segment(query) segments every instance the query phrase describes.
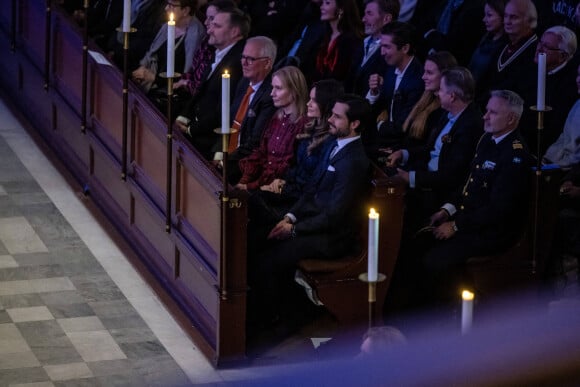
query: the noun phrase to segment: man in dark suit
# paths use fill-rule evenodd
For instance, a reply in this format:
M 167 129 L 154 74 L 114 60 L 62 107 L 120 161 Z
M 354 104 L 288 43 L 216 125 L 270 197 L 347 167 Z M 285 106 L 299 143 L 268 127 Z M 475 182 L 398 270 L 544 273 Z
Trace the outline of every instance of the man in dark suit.
M 276 45 L 270 38 L 263 36 L 257 36 L 247 39 L 241 58 L 242 69 L 244 77 L 239 83 L 230 109 L 233 122 L 232 127 L 238 130 L 238 134 L 231 135 L 228 163 L 228 174 L 230 181 L 237 182 L 241 176 L 238 165 L 239 160 L 249 155 L 259 144 L 264 129 L 276 110 L 270 94 L 272 90 L 271 81 L 271 75 L 272 67 L 276 58 Z M 213 159 L 219 159 L 219 155 Z
M 407 198 L 407 221 L 414 229 L 436 210 L 441 203 L 453 193 L 460 189 L 469 172 L 470 164 L 477 142 L 481 135 L 483 128 L 482 116 L 478 108 L 473 102 L 475 87 L 475 83 L 469 71 L 462 67 L 455 67 L 444 71 L 441 78 L 440 88 L 438 93 L 441 105 L 448 113 L 431 133 L 428 143 L 424 146 L 408 149 L 397 150 L 390 155 L 387 160 L 389 166 L 394 167 L 402 164 L 408 166 L 407 170 L 398 169 L 398 176 L 406 182 L 411 189 Z
M 423 283 L 433 289 L 442 289 L 440 296 L 449 296 L 455 289 L 448 288 L 452 281 L 445 283 L 446 279 L 453 278 L 458 274 L 469 257 L 493 254 L 500 252 L 510 247 L 521 233 L 528 205 L 532 159 L 517 128 L 523 109 L 524 102 L 516 93 L 506 90 L 492 91 L 484 119 L 484 134 L 478 144 L 471 168 L 470 175 L 461 193 L 444 205 L 431 218 L 431 222 L 434 227 L 433 234 L 439 241 L 427 254 L 423 261 L 425 267 L 426 279 Z
M 346 81 L 345 89 L 349 92 L 364 96 L 368 93 L 368 80 L 371 74 L 383 74 L 386 70 L 386 64 L 381 54 L 380 44 L 381 32 L 382 28 L 387 24 L 397 19 L 400 8 L 399 0 L 366 0 L 364 14 L 362 19 L 367 36 L 364 40 L 363 46 L 356 52 L 354 61 L 356 70 Z
M 414 27 L 407 23 L 399 22 L 393 22 L 384 26 L 381 32 L 381 54 L 389 67 L 384 75 L 374 74 L 369 77 L 369 90 L 366 97 L 373 106 L 375 113 L 381 112 L 377 118 L 377 131 L 371 130 L 367 132 L 367 138 L 365 142 L 373 158 L 377 155 L 380 148 L 396 146 L 404 137 L 402 126 L 413 107 L 420 98 L 424 90 L 424 83 L 422 79 L 423 69 L 422 63 L 414 56 L 416 40 Z
M 249 32 L 250 24 L 248 17 L 238 9 L 223 9 L 216 14 L 208 30 L 209 44 L 216 48 L 212 65 L 207 67 L 208 74 L 204 76 L 205 80 L 202 84 L 198 93 L 188 102 L 187 106 L 176 120 L 177 127 L 186 133 L 192 143 L 201 154 L 211 160 L 220 142 L 219 134 L 214 133 L 214 129 L 221 126 L 221 107 L 222 73 L 227 70 L 230 75 L 230 87 L 235 90 L 239 81 L 242 77 L 242 71 L 240 59 L 244 45 L 244 40 Z
M 327 170 L 309 193 L 305 194 L 270 232 L 266 249 L 249 263 L 250 307 L 249 313 L 262 311 L 283 313 L 283 308 L 293 299 L 292 293 L 298 289 L 293 279 L 297 261 L 304 258 L 334 259 L 349 253 L 356 244 L 356 238 L 359 215 L 365 212 L 360 208 L 361 198 L 364 194 L 369 165 L 360 137 L 362 123 L 370 112 L 370 108 L 364 99 L 355 95 L 346 95 L 338 98 L 332 110 L 332 115 L 329 121 L 329 132 L 337 138 L 337 145 L 330 154 L 327 163 Z
M 298 58 L 299 62 L 298 66 L 303 73 L 309 85 L 312 83 L 313 73 L 315 70 L 315 65 L 317 53 L 322 40 L 325 29 L 325 25 L 320 19 L 320 5 L 323 0 L 310 0 L 304 9 L 294 29 L 283 42 L 278 53 L 278 62 L 289 56 Z

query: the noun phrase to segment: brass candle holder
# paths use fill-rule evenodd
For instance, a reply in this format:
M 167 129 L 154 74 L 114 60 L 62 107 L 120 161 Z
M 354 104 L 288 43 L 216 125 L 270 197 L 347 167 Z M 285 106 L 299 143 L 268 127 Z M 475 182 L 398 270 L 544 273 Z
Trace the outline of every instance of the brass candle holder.
M 138 31 L 134 28 L 130 28 L 130 31 L 123 31 L 121 27 L 116 30 L 123 33 L 123 100 L 122 123 L 122 156 L 121 164 L 122 162 L 121 178 L 124 182 L 126 180 L 127 166 L 127 148 L 128 116 L 128 61 L 129 39 L 129 34 Z
M 221 135 L 222 141 L 222 185 L 223 189 L 220 195 L 221 207 L 221 249 L 222 253 L 220 265 L 220 279 L 219 283 L 222 285 L 219 290 L 221 299 L 225 301 L 228 297 L 226 286 L 225 286 L 227 278 L 226 270 L 227 238 L 227 212 L 230 200 L 229 196 L 228 169 L 228 152 L 230 135 L 237 132 L 237 130 L 229 127 L 229 131 L 223 131 L 222 128 L 217 128 L 213 130 L 216 134 Z
M 363 273 L 358 276 L 359 280 L 368 284 L 368 308 L 369 312 L 368 317 L 368 328 L 375 326 L 376 316 L 375 310 L 376 304 L 376 288 L 377 284 L 386 280 L 386 274 L 378 273 L 376 281 L 370 281 L 368 278 L 368 273 Z
M 175 73 L 170 78 L 165 71 L 159 74 L 159 77 L 167 79 L 167 108 L 166 112 L 167 116 L 166 152 L 167 156 L 166 165 L 167 163 L 166 184 L 166 220 L 165 231 L 170 234 L 171 231 L 171 214 L 172 192 L 172 149 L 173 131 L 172 108 L 173 84 L 174 80 L 181 77 L 181 73 Z
M 534 204 L 534 229 L 532 255 L 532 273 L 535 274 L 537 265 L 537 253 L 538 231 L 539 199 L 540 192 L 539 189 L 542 173 L 542 159 L 541 148 L 542 132 L 544 128 L 544 113 L 552 110 L 552 107 L 546 106 L 541 110 L 534 105 L 530 107 L 531 110 L 537 112 L 537 129 L 536 170 L 535 172 L 536 178 Z

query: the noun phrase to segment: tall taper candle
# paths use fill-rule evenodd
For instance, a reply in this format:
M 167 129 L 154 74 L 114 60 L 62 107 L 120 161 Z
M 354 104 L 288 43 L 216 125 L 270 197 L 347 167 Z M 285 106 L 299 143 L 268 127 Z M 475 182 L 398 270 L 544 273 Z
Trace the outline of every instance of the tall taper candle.
M 175 49 L 175 26 L 174 15 L 175 14 L 171 13 L 167 28 L 168 28 L 167 33 L 167 77 L 169 78 L 174 76 L 174 71 Z
M 378 253 L 379 231 L 379 214 L 371 207 L 369 214 L 368 237 L 368 265 L 367 274 L 369 282 L 376 282 L 378 279 Z
M 538 82 L 537 89 L 537 101 L 536 106 L 538 111 L 545 111 L 545 98 L 546 76 L 546 53 L 539 53 L 538 58 L 538 67 L 537 84 Z
M 122 31 L 125 32 L 130 32 L 131 28 L 131 0 L 124 0 L 124 9 L 123 14 Z
M 227 70 L 222 74 L 222 114 L 221 129 L 224 133 L 230 131 L 230 91 L 230 75 Z
M 467 290 L 463 290 L 462 295 L 462 303 L 461 326 L 461 330 L 462 334 L 468 333 L 471 328 L 473 316 L 473 306 L 474 294 Z

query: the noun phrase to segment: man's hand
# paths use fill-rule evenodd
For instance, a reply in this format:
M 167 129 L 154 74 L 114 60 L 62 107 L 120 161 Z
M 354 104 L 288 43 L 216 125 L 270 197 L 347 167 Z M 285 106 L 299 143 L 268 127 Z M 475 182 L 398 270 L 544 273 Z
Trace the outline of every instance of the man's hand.
M 388 156 L 386 161 L 386 165 L 390 167 L 395 167 L 401 164 L 401 163 L 403 159 L 403 154 L 402 150 L 397 150 L 393 152 Z
M 240 190 L 247 190 L 247 184 L 239 183 L 235 185 L 234 188 L 236 188 Z
M 401 179 L 407 184 L 409 184 L 409 172 L 406 171 L 399 168 L 397 168 L 397 173 L 395 176 L 399 177 Z
M 293 226 L 287 218 L 282 219 L 271 231 L 268 236 L 268 239 L 273 239 L 282 240 L 290 238 L 292 234 L 292 228 Z
M 579 198 L 580 196 L 580 187 L 574 186 L 572 182 L 570 181 L 566 181 L 561 185 L 560 190 L 560 195 L 569 197 L 570 198 Z
M 146 81 L 153 82 L 155 79 L 156 74 L 155 74 L 144 66 L 141 66 L 132 72 L 132 78 L 138 83 L 142 83 Z
M 185 86 L 187 84 L 187 80 L 183 79 L 181 79 L 178 81 L 173 83 L 173 90 L 178 89 Z
M 371 93 L 371 95 L 378 95 L 380 92 L 380 88 L 382 87 L 383 81 L 383 77 L 378 74 L 373 74 L 369 76 L 369 89 Z
M 445 222 L 436 227 L 433 231 L 433 235 L 438 239 L 441 240 L 445 240 L 450 238 L 455 234 L 454 223 L 454 222 L 450 221 L 452 222 Z
M 442 209 L 432 215 L 430 219 L 430 225 L 433 226 L 437 226 L 441 224 L 446 221 L 449 217 L 448 212 Z
M 178 120 L 176 120 L 175 123 L 178 129 L 185 133 L 189 132 L 188 131 L 188 127 L 182 122 Z

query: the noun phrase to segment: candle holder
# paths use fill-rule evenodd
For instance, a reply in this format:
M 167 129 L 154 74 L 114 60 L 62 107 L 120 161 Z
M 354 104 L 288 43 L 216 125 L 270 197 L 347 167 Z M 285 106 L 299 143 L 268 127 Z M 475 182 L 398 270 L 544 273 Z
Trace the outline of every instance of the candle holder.
M 167 79 L 167 127 L 166 144 L 167 150 L 166 152 L 167 156 L 166 165 L 167 163 L 166 186 L 166 224 L 165 229 L 168 234 L 171 230 L 171 210 L 172 188 L 172 145 L 173 131 L 172 108 L 173 84 L 174 79 L 181 78 L 181 73 L 174 73 L 173 77 L 168 77 L 166 72 L 163 72 L 158 75 L 162 78 Z
M 89 0 L 84 0 L 83 9 L 84 7 L 83 41 L 82 64 L 82 81 L 81 104 L 81 133 L 86 134 L 87 115 L 86 111 L 87 97 L 87 78 L 88 56 L 88 36 L 89 14 L 88 10 L 89 6 Z
M 229 185 L 227 177 L 228 165 L 228 152 L 230 135 L 237 132 L 237 130 L 232 128 L 228 131 L 223 131 L 222 128 L 217 128 L 213 131 L 222 137 L 222 182 L 223 190 L 220 195 L 221 207 L 221 249 L 222 253 L 220 265 L 220 279 L 219 283 L 222 285 L 219 290 L 221 299 L 225 301 L 228 297 L 226 286 L 226 270 L 227 238 L 227 212 L 230 199 L 229 196 Z
M 368 299 L 369 311 L 368 328 L 372 328 L 375 324 L 376 316 L 375 310 L 376 302 L 376 288 L 377 284 L 386 280 L 386 275 L 382 274 L 383 273 L 378 273 L 376 281 L 369 281 L 368 277 L 368 273 L 363 273 L 358 276 L 359 280 L 368 284 Z
M 51 53 L 51 23 L 52 19 L 51 14 L 52 10 L 51 6 L 52 4 L 51 0 L 46 0 L 45 21 L 45 45 L 44 78 L 44 82 L 43 87 L 45 91 L 48 91 L 49 85 L 49 81 Z
M 130 31 L 123 31 L 121 27 L 116 30 L 123 33 L 123 100 L 122 123 L 122 156 L 121 164 L 122 162 L 121 179 L 126 182 L 127 164 L 127 148 L 128 116 L 128 61 L 129 39 L 129 34 L 138 31 L 134 28 L 130 28 Z
M 534 204 L 534 229 L 533 236 L 532 259 L 532 274 L 536 274 L 537 260 L 538 225 L 539 203 L 539 189 L 542 172 L 542 160 L 541 147 L 542 131 L 544 128 L 544 113 L 552 110 L 551 106 L 546 106 L 541 110 L 536 107 L 538 106 L 531 106 L 530 110 L 537 112 L 537 127 L 536 172 L 535 171 L 536 178 Z

